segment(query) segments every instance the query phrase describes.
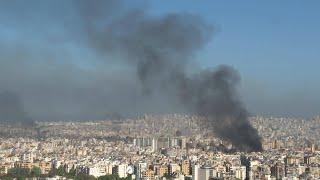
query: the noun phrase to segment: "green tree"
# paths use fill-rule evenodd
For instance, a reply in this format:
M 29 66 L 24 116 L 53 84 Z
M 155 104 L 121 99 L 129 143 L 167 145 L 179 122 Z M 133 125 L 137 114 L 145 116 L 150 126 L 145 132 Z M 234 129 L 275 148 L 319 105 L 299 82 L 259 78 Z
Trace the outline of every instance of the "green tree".
M 77 173 L 75 168 L 73 166 L 66 175 L 68 178 L 74 178 L 75 177 Z
M 60 166 L 57 170 L 57 174 L 55 175 L 64 176 L 65 176 L 66 172 L 64 167 L 62 166 Z
M 118 175 L 110 174 L 112 175 L 106 175 L 98 177 L 98 180 L 119 180 L 120 179 Z
M 13 168 L 9 169 L 7 175 L 8 173 L 8 177 L 14 178 L 18 178 L 19 179 L 29 177 L 30 173 L 30 169 L 26 168 L 21 168 L 15 167 L 17 168 Z
M 95 180 L 97 179 L 93 176 L 82 173 L 80 173 L 76 176 L 75 177 L 74 179 L 77 180 Z
M 33 177 L 39 177 L 41 174 L 41 169 L 38 167 L 33 167 L 30 172 L 30 176 Z
M 129 176 L 126 178 L 121 178 L 117 175 L 116 174 L 112 174 L 110 175 L 106 175 L 98 177 L 98 180 L 130 180 L 133 179 Z

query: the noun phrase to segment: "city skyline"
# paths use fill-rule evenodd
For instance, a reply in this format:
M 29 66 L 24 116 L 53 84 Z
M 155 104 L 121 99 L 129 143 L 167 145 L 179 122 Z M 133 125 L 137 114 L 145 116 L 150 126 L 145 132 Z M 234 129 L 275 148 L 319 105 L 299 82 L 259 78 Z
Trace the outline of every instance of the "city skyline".
M 139 180 L 163 180 L 167 179 L 180 180 L 194 180 L 231 179 L 252 180 L 319 179 L 320 173 L 319 123 L 320 116 L 310 120 L 289 118 L 251 117 L 250 122 L 257 130 L 262 140 L 263 151 L 251 152 L 243 151 L 226 139 L 220 138 L 206 128 L 201 117 L 179 114 L 169 114 L 167 115 L 146 115 L 136 119 L 110 120 L 83 122 L 40 122 L 36 129 L 0 124 L 0 178 L 9 179 L 16 177 L 41 177 L 47 180 L 83 179 L 114 180 L 121 178 L 128 180 L 134 179 Z
M 7 180 L 196 180 L 305 180 L 320 179 L 320 86 L 318 82 L 320 62 L 320 26 L 317 22 L 320 17 L 319 1 L 277 0 L 263 1 L 246 0 L 234 2 L 207 0 L 200 1 L 178 0 L 167 1 L 159 0 L 0 0 L 0 179 Z

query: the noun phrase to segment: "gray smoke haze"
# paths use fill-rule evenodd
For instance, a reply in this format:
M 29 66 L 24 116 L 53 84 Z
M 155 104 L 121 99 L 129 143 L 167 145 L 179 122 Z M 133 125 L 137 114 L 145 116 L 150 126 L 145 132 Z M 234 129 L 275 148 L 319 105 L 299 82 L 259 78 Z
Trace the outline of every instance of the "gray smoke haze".
M 0 3 L 0 12 L 6 17 L 0 19 L 9 31 L 13 28 L 26 28 L 18 34 L 17 44 L 1 43 L 0 58 L 0 90 L 5 90 L 19 92 L 23 98 L 27 109 L 37 118 L 50 119 L 64 118 L 75 119 L 104 118 L 109 112 L 117 112 L 126 114 L 180 112 L 190 112 L 205 116 L 214 133 L 221 137 L 230 141 L 239 149 L 251 151 L 261 151 L 260 137 L 248 121 L 248 113 L 238 98 L 236 89 L 240 79 L 236 70 L 227 66 L 222 66 L 215 69 L 194 72 L 190 71 L 190 65 L 197 52 L 206 45 L 213 33 L 213 28 L 196 15 L 184 13 L 180 14 L 171 14 L 164 16 L 152 16 L 141 6 L 130 8 L 126 7 L 124 2 L 116 1 L 84 1 L 11 1 Z
M 25 111 L 23 106 L 21 100 L 18 95 L 12 92 L 4 92 L 0 93 L 0 122 L 5 123 L 11 124 L 12 122 L 17 125 L 29 126 L 33 126 L 34 123 L 32 119 L 28 117 L 28 116 Z

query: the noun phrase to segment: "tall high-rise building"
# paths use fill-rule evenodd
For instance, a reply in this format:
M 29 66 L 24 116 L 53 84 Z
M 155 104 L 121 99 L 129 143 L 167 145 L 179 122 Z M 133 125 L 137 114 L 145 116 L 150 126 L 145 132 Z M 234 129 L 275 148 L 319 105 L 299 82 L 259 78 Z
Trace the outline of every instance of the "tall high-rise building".
M 138 138 L 134 138 L 133 142 L 134 146 L 141 147 L 139 148 L 147 147 L 152 145 L 151 138 L 145 137 L 142 137 Z
M 186 149 L 187 147 L 187 139 L 186 138 L 182 138 L 181 141 L 181 149 Z
M 178 174 L 181 170 L 181 169 L 180 165 L 175 163 L 171 163 L 169 166 L 169 175 Z
M 127 176 L 127 170 L 128 164 L 120 164 L 118 167 L 118 176 L 121 178 L 126 178 Z
M 210 180 L 208 179 L 213 178 L 213 168 L 210 166 L 203 166 L 205 167 L 201 167 L 198 172 L 198 174 L 199 180 Z
M 184 160 L 181 165 L 181 168 L 182 174 L 186 175 L 190 175 L 191 173 L 191 164 L 189 160 Z
M 281 178 L 285 177 L 285 165 L 280 163 L 276 163 L 275 165 L 271 167 L 271 175 L 275 177 L 277 178 L 275 179 L 283 179 Z
M 179 147 L 180 145 L 180 139 L 178 138 L 169 138 L 170 142 L 169 146 L 170 144 L 170 147 Z
M 153 170 L 149 169 L 145 170 L 147 171 L 142 172 L 142 176 L 141 179 L 149 180 L 153 180 L 155 177 L 155 172 Z
M 143 162 L 139 162 L 136 166 L 137 166 L 136 176 L 138 180 L 141 179 L 142 179 L 142 173 L 147 170 L 147 163 Z
M 192 180 L 200 180 L 199 177 L 199 175 L 200 165 L 196 164 L 192 167 Z
M 164 165 L 161 165 L 159 169 L 159 174 L 157 174 L 161 177 L 166 176 L 164 175 L 168 175 L 169 169 L 168 171 L 168 166 Z
M 243 180 L 246 179 L 246 167 L 244 166 L 239 166 L 241 167 L 238 167 L 234 168 L 236 167 L 231 167 L 231 171 L 233 171 L 235 175 L 236 178 L 239 179 Z
M 214 169 L 210 166 L 205 166 L 201 167 L 200 165 L 194 165 L 192 169 L 192 179 L 195 180 L 209 180 L 211 178 L 215 177 L 214 174 Z
M 152 151 L 155 152 L 158 150 L 158 139 L 154 138 L 152 140 Z

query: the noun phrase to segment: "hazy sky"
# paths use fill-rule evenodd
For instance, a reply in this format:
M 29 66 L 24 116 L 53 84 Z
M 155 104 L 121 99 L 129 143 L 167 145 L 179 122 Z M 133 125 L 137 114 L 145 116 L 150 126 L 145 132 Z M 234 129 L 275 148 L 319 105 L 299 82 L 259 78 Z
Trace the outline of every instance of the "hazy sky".
M 303 116 L 308 117 L 320 114 L 320 85 L 319 81 L 320 73 L 319 69 L 320 65 L 320 20 L 320 1 L 283 0 L 253 1 L 246 0 L 236 1 L 227 1 L 203 0 L 199 1 L 191 0 L 172 0 L 168 1 L 158 0 L 143 1 L 135 0 L 126 2 L 127 7 L 143 5 L 151 15 L 162 16 L 169 13 L 186 12 L 199 15 L 204 18 L 207 23 L 214 26 L 215 32 L 212 39 L 204 49 L 197 52 L 196 60 L 202 68 L 214 67 L 220 64 L 231 65 L 239 71 L 242 77 L 241 95 L 249 111 L 255 114 L 263 114 L 279 116 Z M 77 66 L 87 69 L 101 65 L 95 61 L 88 62 L 82 59 L 95 59 L 96 55 L 81 46 L 75 46 L 75 41 L 69 41 L 70 32 L 66 33 L 58 25 L 60 20 L 50 13 L 67 21 L 69 17 L 64 17 L 59 14 L 59 8 L 65 11 L 65 7 L 58 4 L 52 8 L 52 12 L 47 12 L 48 7 L 43 8 L 43 12 L 37 12 L 35 17 L 31 6 L 26 8 L 18 5 L 15 11 L 0 7 L 0 23 L 0 61 L 9 61 L 12 55 L 28 56 L 32 53 L 32 58 L 38 59 L 39 62 L 31 65 L 26 61 L 21 64 L 21 75 L 28 72 L 30 76 L 37 76 L 37 74 L 30 74 L 34 68 L 46 66 L 41 64 L 41 58 L 35 57 L 36 52 L 45 53 L 49 60 L 52 56 L 73 67 L 72 61 L 76 61 Z M 17 66 L 13 63 L 5 62 L 7 69 L 0 69 L 7 72 L 2 74 L 16 77 L 17 72 L 11 73 L 7 67 Z M 17 81 L 23 88 L 31 85 L 16 78 L 8 80 Z M 6 90 L 13 82 L 2 83 L 1 90 Z M 53 63 L 55 67 L 46 69 L 55 74 L 55 68 L 61 67 Z M 68 78 L 68 74 L 60 74 L 58 78 Z M 18 53 L 13 50 L 22 47 L 23 51 Z M 40 103 L 31 98 L 31 104 Z M 38 77 L 40 85 L 42 79 L 47 77 Z M 30 92 L 26 91 L 26 95 L 40 92 Z M 109 70 L 117 70 L 116 65 Z M 107 76 L 110 72 L 100 72 Z M 70 71 L 63 71 L 73 74 L 72 67 Z M 133 2 L 141 4 L 133 6 Z M 64 59 L 71 59 L 66 63 Z M 67 103 L 73 99 L 66 99 Z M 25 66 L 28 70 L 24 71 Z M 1 4 L 7 1 L 3 0 Z
M 299 116 L 311 116 L 320 113 L 320 85 L 319 81 L 320 73 L 319 69 L 320 65 L 320 13 L 319 9 L 320 5 L 320 1 L 313 0 L 309 1 L 289 0 L 279 1 L 275 0 L 265 1 L 255 1 L 251 0 L 235 1 L 222 1 L 204 0 L 200 1 L 182 0 L 175 0 L 165 4 L 161 0 L 151 2 L 151 13 L 160 14 L 171 12 L 190 12 L 199 14 L 216 27 L 216 33 L 207 48 L 198 54 L 197 59 L 203 67 L 214 66 L 221 63 L 231 65 L 238 69 L 242 77 L 242 94 L 248 108 L 252 112 L 278 115 Z

